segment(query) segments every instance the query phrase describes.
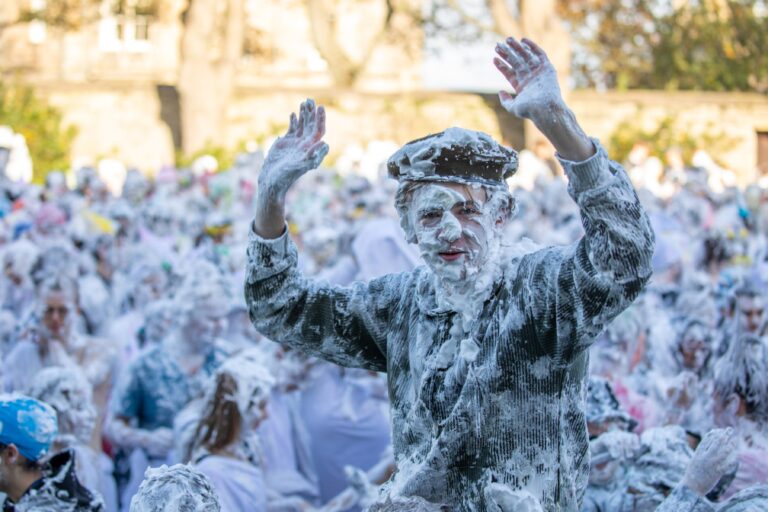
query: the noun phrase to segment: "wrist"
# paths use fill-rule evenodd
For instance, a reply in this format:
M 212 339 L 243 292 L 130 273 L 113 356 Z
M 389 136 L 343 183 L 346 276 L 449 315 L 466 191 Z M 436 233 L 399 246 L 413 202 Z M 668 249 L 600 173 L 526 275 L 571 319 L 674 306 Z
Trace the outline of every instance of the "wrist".
M 701 478 L 687 474 L 681 479 L 680 485 L 686 488 L 690 491 L 699 496 L 705 496 L 711 489 L 715 485 L 709 486 L 701 481 Z
M 531 120 L 537 128 L 544 134 L 557 130 L 561 130 L 563 126 L 572 125 L 575 121 L 575 116 L 568 106 L 561 100 L 553 100 L 549 102 L 541 109 L 535 115 L 531 116 Z
M 265 183 L 259 180 L 257 192 L 257 201 L 264 204 L 280 202 L 285 202 L 286 191 L 281 188 L 271 184 Z

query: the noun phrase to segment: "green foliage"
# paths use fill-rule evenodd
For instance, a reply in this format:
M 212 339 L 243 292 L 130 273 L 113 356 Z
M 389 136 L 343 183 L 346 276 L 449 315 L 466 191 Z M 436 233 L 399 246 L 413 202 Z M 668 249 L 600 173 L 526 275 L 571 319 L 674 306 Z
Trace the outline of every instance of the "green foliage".
M 212 144 L 207 144 L 205 147 L 190 154 L 186 154 L 180 151 L 176 152 L 176 166 L 179 168 L 191 167 L 195 160 L 201 156 L 210 155 L 216 158 L 219 170 L 225 170 L 232 167 L 238 154 L 244 151 L 245 147 L 245 143 L 240 143 L 230 148 Z
M 768 11 L 768 3 L 764 0 L 703 0 L 692 2 L 673 2 L 658 0 L 560 0 L 560 13 L 571 23 L 577 46 L 574 63 L 574 76 L 582 87 L 604 86 L 610 88 L 727 91 L 755 91 L 768 94 Z
M 100 2 L 99 0 L 47 0 L 44 8 L 37 10 L 31 10 L 27 8 L 23 8 L 20 14 L 20 21 L 24 22 L 34 20 L 39 20 L 44 21 L 47 25 L 67 30 L 76 30 L 89 23 L 96 21 L 98 17 Z
M 61 111 L 36 96 L 32 88 L 24 85 L 5 85 L 0 81 L 0 125 L 8 125 L 16 132 L 24 136 L 33 162 L 34 170 L 33 180 L 38 183 L 43 182 L 47 174 L 54 170 L 67 170 L 70 166 L 70 149 L 77 132 L 76 128 L 64 125 Z
M 650 154 L 664 161 L 666 152 L 672 149 L 679 149 L 685 162 L 690 162 L 696 150 L 704 148 L 718 162 L 718 155 L 727 150 L 736 140 L 715 129 L 711 124 L 701 129 L 681 125 L 673 116 L 667 116 L 659 120 L 655 127 L 648 129 L 640 127 L 636 115 L 621 122 L 615 129 L 608 142 L 609 152 L 612 158 L 619 162 L 625 162 L 634 145 L 638 143 L 645 143 L 650 149 Z

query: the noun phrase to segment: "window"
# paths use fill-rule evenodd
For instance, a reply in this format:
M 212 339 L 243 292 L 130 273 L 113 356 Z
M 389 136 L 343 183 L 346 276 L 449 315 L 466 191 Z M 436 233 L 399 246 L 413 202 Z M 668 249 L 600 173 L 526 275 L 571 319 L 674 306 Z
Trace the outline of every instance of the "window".
M 125 51 L 130 52 L 144 52 L 150 50 L 150 28 L 151 22 L 157 10 L 155 3 L 151 0 L 103 0 L 101 10 L 102 16 L 100 24 L 100 47 L 102 51 L 111 52 Z
M 764 132 L 757 132 L 757 166 L 759 175 L 768 175 L 768 131 Z

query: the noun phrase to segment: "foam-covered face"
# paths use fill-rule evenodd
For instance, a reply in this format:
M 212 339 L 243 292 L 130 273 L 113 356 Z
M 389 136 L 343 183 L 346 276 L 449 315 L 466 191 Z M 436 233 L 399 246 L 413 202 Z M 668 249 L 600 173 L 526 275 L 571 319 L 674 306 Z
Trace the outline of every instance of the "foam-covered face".
M 191 312 L 184 330 L 187 339 L 195 342 L 198 346 L 211 344 L 223 333 L 226 327 L 227 317 L 227 309 L 224 303 L 220 300 L 210 299 L 201 302 L 197 304 L 195 310 Z
M 451 183 L 425 185 L 416 189 L 411 199 L 410 210 L 411 222 L 423 259 L 437 276 L 453 281 L 464 281 L 476 274 L 489 257 L 490 245 L 496 236 L 494 228 L 496 221 L 486 207 L 487 193 L 481 188 L 474 189 L 466 185 Z
M 700 370 L 704 365 L 711 353 L 707 333 L 704 327 L 699 325 L 695 325 L 686 331 L 680 343 L 680 350 L 682 357 L 683 366 L 688 369 L 696 371 Z
M 59 435 L 71 435 L 84 444 L 89 442 L 96 420 L 96 411 L 92 404 L 90 390 L 75 382 L 62 382 L 53 395 L 45 397 L 46 402 L 55 407 L 58 413 L 59 429 Z
M 756 333 L 762 326 L 765 320 L 765 305 L 762 297 L 755 296 L 753 297 L 747 296 L 738 298 L 737 303 L 737 317 L 739 324 L 740 331 L 743 333 Z
M 256 390 L 253 394 L 245 411 L 244 418 L 249 427 L 254 430 L 269 416 L 268 411 L 268 400 L 263 394 L 262 390 Z
M 134 294 L 134 302 L 136 307 L 142 307 L 151 302 L 160 298 L 162 294 L 164 285 L 163 280 L 160 274 L 151 274 L 143 278 L 141 282 L 137 284 Z
M 45 301 L 43 307 L 43 325 L 45 333 L 48 337 L 61 340 L 65 339 L 69 333 L 73 317 L 76 313 L 74 304 L 69 300 L 65 293 L 58 291 L 52 291 L 45 297 Z

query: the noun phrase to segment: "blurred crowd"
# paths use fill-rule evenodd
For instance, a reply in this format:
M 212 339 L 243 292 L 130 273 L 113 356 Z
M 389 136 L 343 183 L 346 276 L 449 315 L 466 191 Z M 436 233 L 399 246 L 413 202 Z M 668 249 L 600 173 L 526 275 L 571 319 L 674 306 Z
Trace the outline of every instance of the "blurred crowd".
M 65 501 L 75 510 L 124 511 L 189 510 L 258 511 L 362 510 L 393 470 L 386 379 L 377 373 L 340 368 L 284 349 L 259 335 L 251 326 L 242 290 L 261 152 L 241 154 L 231 169 L 217 172 L 215 160 L 202 158 L 188 170 L 164 169 L 151 179 L 113 164 L 78 170 L 71 184 L 62 173 L 50 173 L 41 187 L 4 178 L 0 185 L 0 358 L 0 458 L 0 502 L 9 510 L 43 510 L 40 504 Z M 593 462 L 584 511 L 654 510 L 664 502 L 670 511 L 681 483 L 715 510 L 768 510 L 768 353 L 766 303 L 768 288 L 768 190 L 754 184 L 740 189 L 725 171 L 703 156 L 691 163 L 650 164 L 639 147 L 625 165 L 651 218 L 657 237 L 653 280 L 641 297 L 602 334 L 591 351 L 591 379 L 586 404 Z M 393 204 L 396 183 L 385 180 L 382 165 L 391 148 L 376 147 L 373 152 L 355 151 L 337 162 L 346 172 L 323 168 L 302 178 L 288 197 L 289 231 L 299 247 L 303 272 L 342 286 L 420 265 L 419 253 L 404 240 Z M 517 216 L 508 224 L 509 236 L 526 247 L 571 244 L 582 235 L 581 218 L 554 160 L 543 149 L 520 154 L 520 171 L 510 182 L 516 201 Z M 13 459 L 40 477 L 24 488 L 6 461 Z M 8 445 L 33 447 L 11 457 Z

